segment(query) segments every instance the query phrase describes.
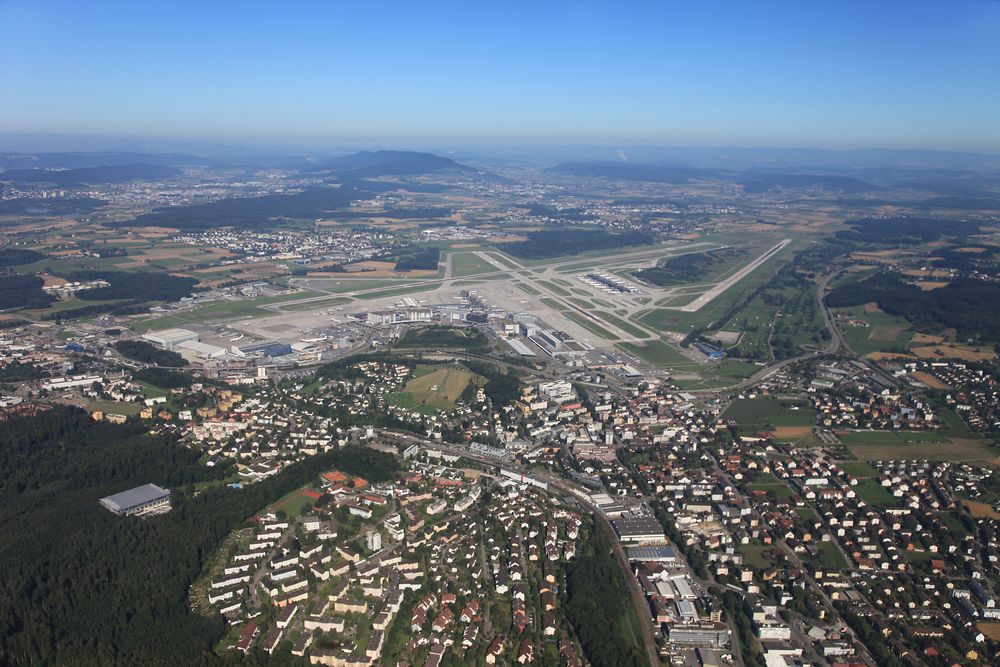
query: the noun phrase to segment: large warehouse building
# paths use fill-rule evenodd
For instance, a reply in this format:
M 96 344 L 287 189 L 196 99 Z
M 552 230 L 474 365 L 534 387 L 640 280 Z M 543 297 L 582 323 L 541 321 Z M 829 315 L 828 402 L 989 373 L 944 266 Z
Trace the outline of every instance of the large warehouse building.
M 118 516 L 135 515 L 148 515 L 165 513 L 171 509 L 170 500 L 170 491 L 150 483 L 100 499 L 101 505 Z
M 172 350 L 182 343 L 199 340 L 199 335 L 195 332 L 186 329 L 176 328 L 170 328 L 155 332 L 148 333 L 142 336 L 144 340 L 165 349 Z

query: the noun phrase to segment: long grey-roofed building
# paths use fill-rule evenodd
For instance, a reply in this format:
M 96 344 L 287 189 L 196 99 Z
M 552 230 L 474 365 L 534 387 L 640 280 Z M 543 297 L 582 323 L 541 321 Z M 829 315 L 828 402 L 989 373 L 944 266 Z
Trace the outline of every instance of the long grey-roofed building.
M 100 504 L 110 511 L 121 516 L 137 514 L 160 513 L 170 510 L 170 491 L 150 483 L 100 499 Z
M 626 549 L 628 560 L 633 561 L 662 562 L 676 562 L 677 558 L 676 553 L 673 547 L 665 545 L 653 545 L 651 546 L 631 546 Z

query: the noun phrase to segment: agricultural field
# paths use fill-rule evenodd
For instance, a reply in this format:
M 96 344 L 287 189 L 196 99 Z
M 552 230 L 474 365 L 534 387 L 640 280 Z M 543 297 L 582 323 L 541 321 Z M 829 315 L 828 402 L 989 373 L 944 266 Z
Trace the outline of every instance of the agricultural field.
M 915 333 L 910 323 L 905 319 L 890 315 L 869 304 L 870 305 L 833 309 L 842 318 L 866 322 L 869 326 L 859 326 L 849 325 L 842 320 L 837 323 L 852 351 L 860 356 L 881 352 L 905 351 Z

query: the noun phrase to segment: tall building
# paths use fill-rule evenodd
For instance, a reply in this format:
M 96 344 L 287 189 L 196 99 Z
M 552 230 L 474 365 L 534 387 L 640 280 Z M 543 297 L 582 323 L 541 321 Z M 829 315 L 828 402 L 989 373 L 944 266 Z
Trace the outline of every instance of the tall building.
M 382 536 L 380 532 L 376 530 L 370 530 L 366 535 L 366 545 L 369 550 L 374 551 L 379 551 L 382 547 Z

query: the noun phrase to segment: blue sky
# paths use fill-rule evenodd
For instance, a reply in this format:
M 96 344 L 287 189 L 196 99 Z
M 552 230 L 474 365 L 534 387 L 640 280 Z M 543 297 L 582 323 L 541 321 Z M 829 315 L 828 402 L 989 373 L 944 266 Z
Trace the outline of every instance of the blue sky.
M 1000 152 L 1000 2 L 779 1 L 622 3 L 480 1 L 452 2 L 223 2 L 57 2 L 45 0 L 0 0 L 0 132 L 229 140 L 294 140 L 503 142 L 855 147 L 921 147 Z

